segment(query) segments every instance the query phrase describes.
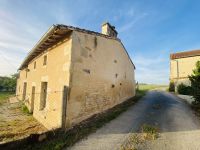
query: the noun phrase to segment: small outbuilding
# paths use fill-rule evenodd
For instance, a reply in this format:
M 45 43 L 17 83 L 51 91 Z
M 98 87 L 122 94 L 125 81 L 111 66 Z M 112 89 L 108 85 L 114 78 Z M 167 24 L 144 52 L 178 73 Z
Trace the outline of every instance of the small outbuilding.
M 177 89 L 177 86 L 182 83 L 186 85 L 190 85 L 190 82 L 188 76 L 192 74 L 193 69 L 195 69 L 196 62 L 200 60 L 200 50 L 191 50 L 193 51 L 189 51 L 174 53 L 170 55 L 170 81 L 175 83 L 175 89 Z

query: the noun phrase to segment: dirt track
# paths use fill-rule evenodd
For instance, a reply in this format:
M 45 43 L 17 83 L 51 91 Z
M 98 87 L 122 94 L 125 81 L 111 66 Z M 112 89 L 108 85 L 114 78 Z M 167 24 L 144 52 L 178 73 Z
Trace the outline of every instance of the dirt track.
M 24 138 L 25 137 L 29 136 L 31 134 L 37 133 L 41 133 L 47 130 L 46 128 L 35 120 L 32 115 L 29 115 L 22 112 L 21 107 L 22 103 L 21 102 L 17 102 L 13 103 L 6 102 L 1 105 L 0 106 L 0 144 L 2 143 L 6 143 L 6 142 Z

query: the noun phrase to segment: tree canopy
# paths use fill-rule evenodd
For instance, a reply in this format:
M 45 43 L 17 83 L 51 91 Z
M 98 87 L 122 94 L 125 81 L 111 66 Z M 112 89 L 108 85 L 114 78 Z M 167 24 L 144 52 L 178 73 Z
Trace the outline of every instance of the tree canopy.
M 193 70 L 193 74 L 189 76 L 189 79 L 191 82 L 192 95 L 194 98 L 196 103 L 200 103 L 200 61 L 197 61 L 196 66 L 197 67 Z
M 16 74 L 11 75 L 10 77 L 6 76 L 0 76 L 0 91 L 15 91 L 16 87 L 16 83 L 18 76 L 17 72 Z

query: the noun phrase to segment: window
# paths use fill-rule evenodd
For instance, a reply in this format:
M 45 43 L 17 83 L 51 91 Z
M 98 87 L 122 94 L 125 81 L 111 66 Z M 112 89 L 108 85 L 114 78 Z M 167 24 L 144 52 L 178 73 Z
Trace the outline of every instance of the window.
M 34 69 L 36 69 L 36 60 L 34 63 Z
M 47 92 L 47 87 L 48 83 L 46 82 L 42 82 L 41 85 L 41 91 L 40 95 L 41 93 L 40 98 L 40 110 L 43 110 L 46 106 Z
M 47 55 L 44 56 L 43 65 L 47 65 Z

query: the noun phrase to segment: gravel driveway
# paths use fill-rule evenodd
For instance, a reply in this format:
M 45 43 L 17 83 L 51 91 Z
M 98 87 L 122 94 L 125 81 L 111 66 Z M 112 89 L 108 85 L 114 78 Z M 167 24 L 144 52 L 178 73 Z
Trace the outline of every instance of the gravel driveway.
M 137 149 L 150 150 L 200 150 L 200 124 L 199 119 L 195 116 L 190 108 L 187 104 L 177 97 L 171 94 L 166 92 L 156 91 L 151 91 L 141 100 L 135 105 L 131 107 L 117 118 L 98 130 L 94 133 L 90 135 L 86 138 L 76 143 L 73 147 L 69 148 L 71 150 L 110 150 L 119 149 L 121 145 L 128 136 L 130 132 L 138 132 L 143 124 L 147 124 L 151 125 L 156 126 L 160 129 L 160 135 L 158 139 L 151 141 L 147 141 L 141 146 Z

